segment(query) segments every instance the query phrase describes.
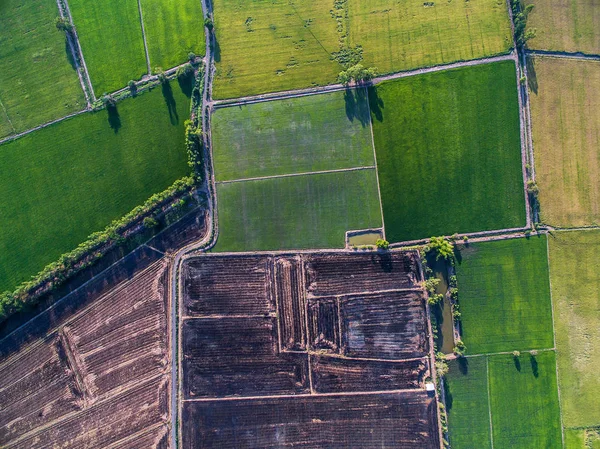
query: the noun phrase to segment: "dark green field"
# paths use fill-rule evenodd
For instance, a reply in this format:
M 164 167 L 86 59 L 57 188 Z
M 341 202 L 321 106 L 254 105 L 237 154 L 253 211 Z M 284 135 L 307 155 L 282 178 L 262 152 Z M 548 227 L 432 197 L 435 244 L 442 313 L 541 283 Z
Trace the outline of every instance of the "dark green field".
M 514 239 L 470 244 L 468 248 L 461 251 L 456 268 L 458 282 L 460 307 L 462 316 L 462 335 L 469 352 L 473 354 L 549 348 L 554 346 L 553 337 L 552 308 L 550 294 L 546 236 L 541 236 L 528 239 Z
M 382 226 L 375 170 L 365 170 L 296 176 L 221 184 L 217 184 L 219 232 L 216 251 L 239 251 L 320 248 L 343 248 L 345 243 L 345 231 Z
M 507 61 L 411 77 L 383 83 L 369 91 L 384 217 L 388 240 L 395 242 L 445 235 L 525 226 L 526 221 L 521 160 L 519 113 L 518 105 L 515 66 L 512 61 Z
M 347 91 L 253 104 L 246 106 L 236 106 L 216 110 L 212 118 L 212 131 L 215 174 L 217 181 L 357 167 L 374 165 L 374 158 L 366 95 L 363 90 L 356 91 L 348 89 Z
M 3 174 L 0 178 L 0 252 L 0 291 L 11 289 L 18 283 L 32 276 L 63 253 L 74 248 L 91 233 L 99 230 L 143 202 L 154 193 L 161 191 L 189 172 L 184 144 L 183 122 L 189 117 L 189 101 L 175 82 L 170 95 L 164 96 L 159 88 L 118 104 L 118 115 L 109 116 L 106 110 L 82 115 L 31 134 L 2 146 L 0 153 L 0 166 Z

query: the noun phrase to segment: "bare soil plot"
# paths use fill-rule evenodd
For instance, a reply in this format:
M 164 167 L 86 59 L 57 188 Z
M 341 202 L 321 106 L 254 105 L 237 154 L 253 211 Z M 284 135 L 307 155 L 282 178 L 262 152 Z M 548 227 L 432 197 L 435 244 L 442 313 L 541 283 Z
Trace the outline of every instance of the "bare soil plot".
M 536 37 L 528 42 L 529 48 L 555 51 L 576 52 L 581 52 L 589 54 L 600 54 L 600 10 L 597 0 L 526 0 L 526 4 L 534 4 L 535 6 L 528 18 L 528 28 L 537 30 Z
M 184 305 L 182 328 L 183 380 L 183 447 L 335 447 L 439 447 L 435 398 L 424 391 L 424 378 L 430 375 L 427 328 L 423 292 L 418 283 L 421 279 L 415 252 L 371 253 L 337 252 L 330 253 L 227 255 L 206 255 L 185 260 L 183 269 Z M 340 397 L 322 396 L 340 392 L 348 394 Z M 325 292 L 331 296 L 314 296 Z
M 537 57 L 530 59 L 529 68 L 531 108 L 537 182 L 540 190 L 541 220 L 550 225 L 560 227 L 576 227 L 600 223 L 600 160 L 597 155 L 600 144 L 600 73 L 600 62 Z
M 183 429 L 183 448 L 188 449 L 200 447 L 211 448 L 235 447 L 239 449 L 274 448 L 322 448 L 341 447 L 345 448 L 394 447 L 405 449 L 438 449 L 440 445 L 437 430 L 437 417 L 435 400 L 423 391 L 408 391 L 399 393 L 367 394 L 358 394 L 346 396 L 305 396 L 297 398 L 276 398 L 230 401 L 208 401 L 186 402 L 183 407 L 183 422 L 188 423 Z
M 0 446 L 7 448 L 46 448 L 49 441 L 63 448 L 106 448 L 112 445 L 122 447 L 167 448 L 169 381 L 168 302 L 166 294 L 168 278 L 168 261 L 164 260 L 157 262 L 130 280 L 120 284 L 90 306 L 67 318 L 49 332 L 47 337 L 37 339 L 21 349 L 0 359 L 0 395 L 3 399 L 0 414 Z M 20 331 L 25 334 L 38 332 L 33 326 L 38 321 L 33 321 Z

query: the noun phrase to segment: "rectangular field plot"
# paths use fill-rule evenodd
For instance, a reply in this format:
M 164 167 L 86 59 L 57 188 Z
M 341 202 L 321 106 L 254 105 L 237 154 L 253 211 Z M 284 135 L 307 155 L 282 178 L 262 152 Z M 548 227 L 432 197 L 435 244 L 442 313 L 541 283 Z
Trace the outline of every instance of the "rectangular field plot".
M 214 83 L 215 98 L 233 98 L 267 92 L 327 84 L 335 80 L 342 66 L 331 59 L 331 53 L 339 51 L 336 22 L 331 13 L 333 4 L 331 0 L 320 0 L 305 2 L 282 0 L 245 2 L 241 4 L 236 0 L 215 0 L 214 7 L 216 41 L 215 56 L 217 71 Z
M 162 0 L 141 0 L 141 7 L 150 62 L 152 68 L 159 67 L 166 69 L 182 64 L 188 60 L 188 53 L 192 52 L 199 56 L 203 56 L 205 52 L 205 42 L 202 6 L 200 1 L 191 0 L 166 1 Z
M 306 353 L 278 353 L 277 323 L 275 317 L 242 317 L 238 318 L 203 318 L 187 319 L 183 325 L 183 389 L 186 399 L 206 397 L 249 396 L 305 393 L 309 392 L 308 365 L 308 357 Z
M 520 356 L 520 363 L 516 363 L 511 354 L 489 357 L 489 380 L 494 449 L 537 449 L 541 448 L 554 449 L 562 449 L 561 422 L 557 388 L 555 355 L 553 351 L 542 352 L 535 357 L 525 353 Z
M 600 402 L 597 395 L 600 390 L 600 378 L 597 373 L 600 368 L 600 315 L 599 311 L 600 297 L 600 272 L 598 260 L 598 250 L 600 250 L 600 232 L 595 230 L 576 232 L 559 232 L 550 237 L 550 275 L 554 308 L 558 371 L 564 427 L 596 427 L 600 425 Z
M 275 293 L 278 309 L 278 316 L 280 323 L 280 338 L 282 350 L 286 349 L 293 350 L 303 350 L 307 348 L 307 329 L 306 325 L 307 309 L 302 262 L 301 258 L 282 257 L 275 260 Z
M 100 97 L 103 93 L 115 91 L 126 86 L 128 81 L 132 79 L 137 80 L 148 72 L 139 10 L 137 1 L 109 0 L 69 0 L 69 5 L 91 81 L 96 96 Z
M 404 252 L 390 252 L 386 253 L 377 253 L 315 254 L 308 256 L 306 266 L 307 290 L 311 296 L 320 296 L 343 295 L 365 291 L 407 289 L 416 287 L 421 278 L 416 259 L 412 253 Z
M 212 117 L 212 132 L 215 173 L 217 181 L 367 166 L 374 166 L 374 159 L 366 93 L 364 89 L 348 89 L 343 92 L 338 92 L 217 109 Z
M 227 183 L 217 184 L 219 234 L 215 251 L 242 251 L 313 248 L 343 248 L 346 230 L 381 227 L 381 216 L 375 169 L 360 170 Z
M 341 447 L 345 448 L 396 447 L 404 449 L 438 449 L 440 445 L 438 436 L 436 406 L 435 400 L 423 391 L 411 391 L 399 393 L 377 394 L 359 394 L 347 396 L 306 396 L 295 398 L 278 398 L 229 401 L 207 401 L 185 402 L 183 406 L 183 448 L 188 449 L 199 447 L 214 448 L 230 447 L 254 449 L 271 447 L 288 448 L 294 447 L 315 448 Z
M 430 4 L 415 0 L 400 2 L 389 0 L 348 0 L 350 41 L 352 45 L 361 45 L 364 51 L 365 65 L 377 67 L 381 73 L 387 73 L 462 60 L 474 59 L 495 54 L 508 52 L 512 45 L 510 25 L 506 2 L 494 0 L 473 0 L 466 2 L 430 2 Z
M 600 102 L 600 61 L 579 61 L 554 58 L 534 58 L 529 60 L 529 71 L 531 98 L 532 129 L 535 147 L 536 180 L 540 189 L 541 221 L 559 227 L 572 227 L 596 225 L 600 222 L 600 185 L 599 181 L 600 165 L 597 154 L 600 143 L 600 114 L 597 109 Z
M 600 54 L 600 9 L 596 0 L 529 0 L 524 3 L 536 5 L 528 17 L 527 26 L 531 29 L 536 29 L 536 37 L 528 41 L 528 48 L 547 50 L 571 52 L 581 52 L 589 54 Z
M 198 258 L 184 264 L 184 305 L 187 316 L 232 315 L 260 315 L 274 311 L 274 299 L 271 295 L 271 269 L 272 261 L 267 256 L 237 256 L 233 257 Z
M 424 359 L 418 359 L 403 361 L 364 360 L 322 355 L 313 355 L 310 360 L 314 388 L 317 393 L 328 393 L 362 391 L 374 391 L 412 389 L 421 388 L 424 376 L 428 369 Z
M 0 214 L 0 245 L 2 256 L 0 263 L 0 291 L 11 290 L 19 283 L 29 278 L 64 253 L 74 248 L 90 234 L 103 229 L 113 220 L 125 214 L 154 194 L 165 189 L 177 179 L 189 173 L 184 141 L 184 122 L 189 112 L 189 101 L 175 82 L 167 97 L 158 89 L 118 103 L 116 112 L 102 111 L 84 114 L 40 130 L 3 145 L 0 154 L 0 167 L 11 167 L 0 176 L 0 200 L 2 210 Z
M 77 312 L 72 304 L 66 306 L 67 317 L 54 317 L 58 324 L 54 329 L 39 328 L 35 319 L 19 330 L 16 340 L 27 340 L 29 335 L 47 335 L 19 348 L 18 352 L 3 347 L 6 355 L 0 359 L 0 391 L 2 395 L 2 410 L 0 414 L 0 446 L 8 448 L 39 449 L 48 447 L 48 442 L 65 449 L 121 447 L 136 448 L 165 448 L 168 429 L 169 380 L 170 366 L 167 286 L 168 282 L 168 263 L 163 259 L 127 281 L 116 286 L 88 307 Z M 41 322 L 54 313 L 51 309 L 43 314 Z
M 552 316 L 552 309 L 548 271 L 547 240 L 545 234 L 527 239 L 512 239 L 490 242 L 475 243 L 460 252 L 459 262 L 456 267 L 461 315 L 462 337 L 470 354 L 500 352 L 511 352 L 515 350 L 545 349 L 554 347 Z
M 0 5 L 0 14 L 2 21 L 0 28 L 0 62 L 0 139 L 12 133 L 22 132 L 35 126 L 61 117 L 85 107 L 85 99 L 75 70 L 71 62 L 72 57 L 64 34 L 57 31 L 54 21 L 59 12 L 55 0 L 5 0 Z
M 507 61 L 423 75 L 382 83 L 370 89 L 370 100 L 384 219 L 387 239 L 392 242 L 426 238 L 432 235 L 445 235 L 524 226 L 526 218 L 521 161 L 520 124 L 514 61 Z

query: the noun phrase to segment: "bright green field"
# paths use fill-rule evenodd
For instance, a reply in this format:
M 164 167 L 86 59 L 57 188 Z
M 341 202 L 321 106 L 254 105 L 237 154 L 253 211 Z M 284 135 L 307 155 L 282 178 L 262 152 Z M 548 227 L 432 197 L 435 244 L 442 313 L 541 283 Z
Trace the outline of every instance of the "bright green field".
M 69 5 L 79 38 L 82 50 L 96 96 L 100 96 L 105 92 L 111 92 L 126 86 L 127 82 L 131 79 L 138 79 L 147 72 L 147 67 L 139 13 L 137 1 L 109 0 L 69 0 Z
M 152 67 L 170 68 L 183 63 L 188 60 L 188 52 L 193 52 L 199 56 L 204 56 L 205 50 L 203 16 L 200 0 L 180 0 L 176 1 L 156 0 L 142 0 L 141 3 L 150 62 Z
M 374 159 L 368 109 L 364 90 L 357 92 L 349 90 L 344 92 L 308 96 L 279 101 L 272 101 L 244 106 L 230 107 L 216 110 L 212 117 L 212 132 L 215 173 L 217 181 L 346 168 L 374 165 Z
M 405 78 L 382 83 L 369 90 L 386 233 L 388 241 L 395 242 L 424 238 L 434 235 L 445 235 L 524 226 L 526 221 L 521 160 L 519 113 L 515 68 L 513 61 L 507 61 Z
M 517 368 L 512 355 L 493 356 L 489 358 L 489 378 L 494 446 L 495 449 L 562 449 L 562 442 L 560 412 L 557 389 L 555 355 L 553 351 L 539 353 L 533 360 L 529 354 L 523 353 L 520 358 L 520 369 Z
M 0 8 L 0 138 L 16 132 L 20 132 L 84 108 L 85 100 L 76 72 L 69 62 L 65 34 L 58 31 L 55 26 L 54 21 L 59 12 L 55 0 L 1 0 Z
M 491 449 L 491 433 L 489 413 L 487 366 L 487 357 L 466 358 L 462 361 L 454 360 L 449 362 L 449 372 L 445 379 L 446 393 L 446 401 L 449 424 L 449 438 L 453 449 Z
M 365 170 L 274 178 L 262 180 L 217 184 L 219 236 L 216 247 L 216 251 L 244 251 L 312 248 L 344 248 L 346 231 L 381 226 L 381 219 L 375 169 Z
M 583 427 L 600 426 L 600 326 L 600 262 L 597 255 L 600 250 L 600 231 L 581 231 L 579 232 L 557 232 L 550 238 L 550 275 L 554 308 L 559 380 L 563 415 L 564 427 Z
M 3 174 L 0 178 L 0 250 L 0 291 L 11 289 L 18 283 L 32 276 L 63 253 L 74 248 L 91 233 L 102 229 L 113 220 L 123 215 L 155 193 L 163 190 L 179 178 L 189 173 L 184 142 L 183 124 L 189 113 L 189 100 L 181 92 L 177 84 L 173 82 L 172 116 L 160 88 L 118 104 L 120 128 L 115 118 L 111 119 L 113 129 L 109 124 L 107 111 L 85 114 L 36 132 L 2 146 L 0 153 L 0 165 Z
M 411 0 L 400 2 L 396 0 L 349 0 L 350 22 L 350 38 L 352 45 L 363 45 L 365 60 L 364 64 L 377 67 L 381 73 L 395 72 L 423 66 L 429 66 L 461 60 L 475 59 L 490 55 L 508 52 L 512 45 L 511 30 L 506 1 L 500 0 L 437 1 L 430 7 L 426 7 L 422 0 Z
M 469 352 L 473 354 L 500 352 L 511 352 L 515 350 L 544 349 L 553 348 L 553 329 L 547 254 L 547 241 L 545 235 L 528 239 L 512 239 L 470 244 L 468 248 L 462 251 L 456 267 L 462 324 L 462 335 Z
M 450 371 L 447 377 L 447 394 L 451 401 L 448 404 L 448 416 L 450 441 L 453 449 L 491 448 L 489 418 L 491 413 L 493 444 L 494 449 L 562 449 L 562 442 L 554 351 L 540 352 L 534 359 L 527 353 L 522 353 L 518 367 L 511 355 L 467 358 L 468 370 L 461 372 L 458 362 L 453 361 L 449 363 Z M 488 381 L 490 399 L 488 408 Z M 486 369 L 486 363 L 489 363 L 489 374 Z

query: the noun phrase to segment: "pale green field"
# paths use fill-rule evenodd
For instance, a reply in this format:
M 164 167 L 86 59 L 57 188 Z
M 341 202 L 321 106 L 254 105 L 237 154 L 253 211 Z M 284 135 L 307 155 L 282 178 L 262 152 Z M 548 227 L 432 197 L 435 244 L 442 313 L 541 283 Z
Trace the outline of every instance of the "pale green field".
M 540 190 L 541 221 L 556 227 L 575 227 L 596 224 L 600 224 L 600 159 L 598 151 L 600 145 L 600 61 L 581 61 L 535 57 L 530 64 L 532 130 L 533 134 L 537 182 Z
M 511 47 L 512 39 L 506 1 L 502 0 L 438 1 L 431 7 L 424 6 L 423 0 L 410 0 L 402 2 L 394 0 L 349 0 L 350 34 L 351 45 L 363 45 L 365 60 L 364 64 L 377 67 L 381 73 L 389 73 L 419 67 L 479 58 L 491 55 L 508 52 Z
M 535 6 L 528 19 L 528 27 L 537 29 L 537 36 L 528 42 L 529 48 L 547 50 L 573 52 L 581 52 L 591 54 L 600 54 L 600 5 L 597 0 L 527 0 L 526 3 L 533 3 Z

